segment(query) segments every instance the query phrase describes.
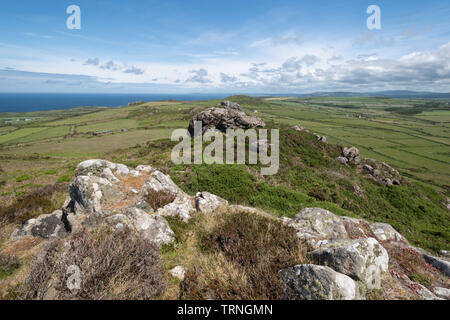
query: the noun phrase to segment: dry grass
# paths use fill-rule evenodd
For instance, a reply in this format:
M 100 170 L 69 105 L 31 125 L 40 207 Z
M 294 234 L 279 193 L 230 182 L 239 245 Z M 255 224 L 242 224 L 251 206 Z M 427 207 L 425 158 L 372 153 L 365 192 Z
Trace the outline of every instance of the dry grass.
M 17 199 L 11 205 L 5 206 L 0 206 L 0 217 L 6 219 L 8 222 L 21 224 L 32 218 L 33 218 L 42 214 L 47 214 L 61 207 L 68 189 L 68 184 L 64 183 L 57 183 L 52 185 L 48 185 L 42 188 L 36 189 Z
M 180 298 L 185 299 L 281 299 L 283 289 L 277 274 L 280 269 L 306 262 L 305 253 L 305 247 L 296 236 L 294 230 L 285 226 L 271 217 L 255 213 L 232 210 L 235 212 L 219 213 L 208 216 L 199 216 L 190 230 L 184 232 L 191 240 L 184 238 L 183 241 L 191 242 L 191 245 L 184 249 L 183 263 L 187 268 L 185 279 L 180 286 Z
M 112 233 L 105 230 L 101 230 L 95 233 L 84 231 L 77 232 L 67 239 L 54 241 L 48 244 L 46 249 L 34 262 L 22 289 L 25 299 L 149 299 L 161 294 L 167 286 L 166 274 L 161 266 L 159 248 L 150 241 L 136 237 L 130 230 L 124 230 Z M 81 270 L 81 288 L 77 290 L 69 290 L 66 284 L 71 274 L 67 273 L 68 267 L 72 265 L 78 266 Z
M 157 210 L 174 201 L 176 197 L 177 196 L 172 193 L 164 190 L 158 191 L 151 190 L 148 193 L 144 198 L 145 201 L 155 210 Z

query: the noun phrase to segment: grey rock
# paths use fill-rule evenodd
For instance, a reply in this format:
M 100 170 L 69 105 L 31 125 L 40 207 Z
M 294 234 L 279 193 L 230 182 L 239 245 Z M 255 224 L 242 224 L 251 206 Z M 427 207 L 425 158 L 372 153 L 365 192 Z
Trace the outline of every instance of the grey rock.
M 398 232 L 390 225 L 386 223 L 370 223 L 369 226 L 371 230 L 374 234 L 377 240 L 382 241 L 392 241 L 403 242 L 407 243 L 407 240 Z
M 443 259 L 439 258 L 427 253 L 423 254 L 423 255 L 427 263 L 428 263 L 440 271 L 440 272 L 448 277 L 450 277 L 450 262 L 447 261 Z
M 185 271 L 184 267 L 180 266 L 177 266 L 170 270 L 169 269 L 169 273 L 174 277 L 180 280 L 181 281 L 183 281 L 185 277 Z
M 199 192 L 196 196 L 196 210 L 201 212 L 203 213 L 210 214 L 214 212 L 220 207 L 227 206 L 229 202 L 219 197 L 208 192 Z
M 212 129 L 222 132 L 226 132 L 227 129 L 239 129 L 237 128 L 248 129 L 258 127 L 264 127 L 265 123 L 259 118 L 246 115 L 245 112 L 230 108 L 209 108 L 195 115 L 192 119 L 189 124 L 188 130 L 191 135 L 194 136 L 194 121 L 202 121 L 202 134 Z
M 167 222 L 164 218 L 160 216 L 147 214 L 144 211 L 137 208 L 127 208 L 122 210 L 121 210 L 114 214 L 105 218 L 106 223 L 116 229 L 120 229 L 126 226 L 135 231 L 139 235 L 154 242 L 158 245 L 172 243 L 174 240 L 174 234 Z
M 70 186 L 70 196 L 73 202 L 73 212 L 78 213 L 83 211 L 90 212 L 100 212 L 105 205 L 114 203 L 121 199 L 124 195 L 117 184 L 112 182 L 108 179 L 91 175 L 84 175 L 80 176 L 77 176 Z
M 356 185 L 352 188 L 354 189 L 354 194 L 358 196 L 358 197 L 362 197 L 364 193 L 364 190 L 360 187 Z
M 327 240 L 340 239 L 348 239 L 348 234 L 342 219 L 327 210 L 319 208 L 305 208 L 298 213 L 293 219 L 285 219 L 284 222 L 295 229 L 297 232 L 297 236 L 301 239 L 307 240 L 310 245 L 314 247 L 318 246 L 320 240 L 329 239 Z
M 434 294 L 438 297 L 443 299 L 450 300 L 450 289 L 441 287 L 437 287 L 433 289 Z
M 279 271 L 279 276 L 284 286 L 284 294 L 283 298 L 287 300 L 354 300 L 359 299 L 359 289 L 357 283 L 349 277 L 343 274 L 337 272 L 328 267 L 308 264 L 309 265 L 299 265 L 285 269 Z
M 381 283 L 381 274 L 388 271 L 388 265 L 389 259 L 387 251 L 380 245 L 376 239 L 371 238 L 366 239 L 323 241 L 321 244 L 321 249 L 311 252 L 310 255 L 314 263 L 327 266 L 338 272 L 342 273 L 356 280 L 362 281 L 368 289 L 380 289 Z
M 42 215 L 37 218 L 29 220 L 20 227 L 13 232 L 11 236 L 12 239 L 17 240 L 27 236 L 41 237 L 45 239 L 50 239 L 61 238 L 67 235 L 67 231 L 64 223 L 62 219 L 63 218 L 63 214 L 61 210 L 59 210 L 49 214 Z
M 349 147 L 351 148 L 345 147 L 342 150 L 342 155 L 346 158 L 347 158 L 349 163 L 351 164 L 358 165 L 361 161 L 359 150 L 355 147 Z

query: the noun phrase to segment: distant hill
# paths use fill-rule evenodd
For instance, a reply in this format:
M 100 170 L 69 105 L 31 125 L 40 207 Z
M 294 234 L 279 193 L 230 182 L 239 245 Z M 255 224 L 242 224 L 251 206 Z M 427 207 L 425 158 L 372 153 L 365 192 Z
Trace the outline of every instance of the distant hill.
M 420 92 L 404 90 L 398 90 L 394 91 L 389 91 L 367 92 L 316 92 L 308 94 L 297 94 L 294 96 L 305 97 L 323 97 L 329 96 L 338 97 L 350 97 L 373 96 L 379 97 L 398 98 L 407 98 L 430 99 L 450 99 L 450 93 L 428 92 Z

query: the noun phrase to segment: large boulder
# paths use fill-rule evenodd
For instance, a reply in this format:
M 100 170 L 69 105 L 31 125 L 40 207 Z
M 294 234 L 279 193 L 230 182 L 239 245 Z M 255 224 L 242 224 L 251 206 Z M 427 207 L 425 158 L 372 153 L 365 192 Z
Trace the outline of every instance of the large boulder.
M 283 221 L 288 225 L 294 228 L 297 232 L 298 237 L 307 241 L 311 246 L 316 247 L 318 246 L 320 240 L 348 239 L 348 234 L 342 219 L 327 210 L 319 208 L 305 208 L 295 215 L 293 219 L 284 218 Z
M 359 299 L 359 289 L 357 284 L 354 280 L 347 276 L 337 272 L 328 267 L 308 264 L 306 265 L 298 265 L 279 271 L 279 276 L 284 286 L 284 294 L 283 298 L 287 300 L 354 300 Z
M 389 257 L 387 251 L 380 245 L 376 239 L 372 238 L 367 239 L 345 240 L 325 241 L 321 243 L 322 248 L 310 253 L 313 262 L 319 264 L 331 267 L 335 271 L 345 274 L 356 280 L 361 281 L 370 289 L 380 289 L 381 281 L 381 274 L 388 271 L 388 267 Z
M 345 147 L 342 149 L 342 153 L 343 157 L 347 158 L 348 162 L 348 163 L 356 165 L 358 165 L 361 161 L 359 150 L 355 147 Z
M 237 128 L 248 129 L 258 127 L 264 127 L 265 123 L 259 118 L 246 115 L 245 112 L 232 108 L 217 108 L 213 107 L 205 110 L 195 115 L 192 119 L 189 124 L 188 130 L 191 135 L 194 136 L 194 122 L 202 122 L 202 130 L 201 135 L 211 130 L 217 130 L 221 132 L 226 132 L 227 129 L 239 129 Z

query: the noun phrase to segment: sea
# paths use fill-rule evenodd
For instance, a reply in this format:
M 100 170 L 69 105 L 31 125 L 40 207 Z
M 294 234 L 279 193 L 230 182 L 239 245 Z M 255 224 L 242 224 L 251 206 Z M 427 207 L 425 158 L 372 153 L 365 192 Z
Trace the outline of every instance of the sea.
M 147 102 L 165 100 L 192 101 L 223 99 L 231 94 L 138 94 L 110 94 L 52 93 L 0 93 L 0 113 L 5 112 L 25 112 L 68 109 L 84 106 L 99 106 L 114 107 L 125 106 L 132 102 L 143 101 Z

